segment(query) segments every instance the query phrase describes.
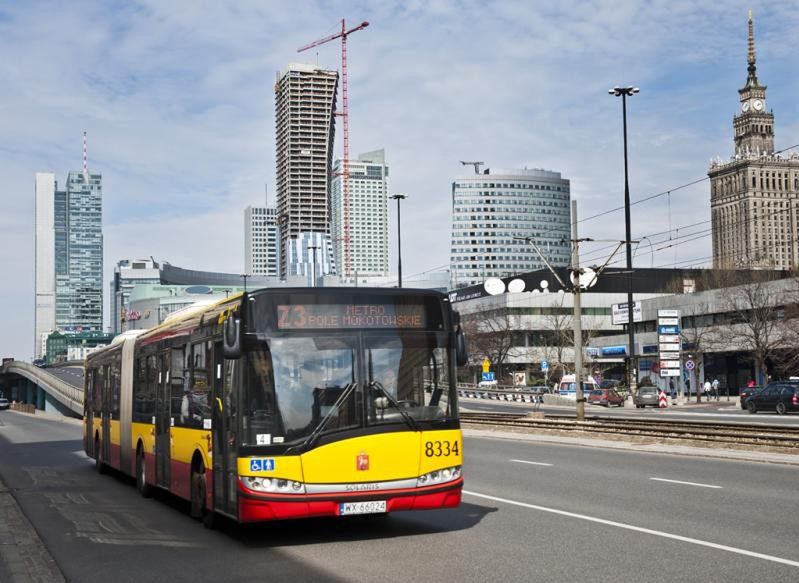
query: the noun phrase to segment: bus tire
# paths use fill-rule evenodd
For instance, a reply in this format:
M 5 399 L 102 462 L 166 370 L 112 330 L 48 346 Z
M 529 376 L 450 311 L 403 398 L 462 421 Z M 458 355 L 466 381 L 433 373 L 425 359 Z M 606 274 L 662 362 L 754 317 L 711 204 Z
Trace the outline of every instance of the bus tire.
M 145 498 L 151 497 L 153 493 L 153 487 L 146 482 L 146 458 L 141 444 L 137 449 L 136 470 L 136 487 L 141 496 Z
M 95 434 L 94 444 L 95 468 L 100 475 L 106 473 L 106 468 L 104 463 L 102 459 L 102 452 L 100 444 L 99 434 Z
M 191 481 L 192 486 L 191 491 L 191 517 L 200 519 L 205 527 L 211 529 L 215 528 L 216 524 L 216 515 L 214 511 L 208 510 L 206 505 L 207 495 L 207 490 L 205 470 L 203 462 L 200 462 L 192 472 Z

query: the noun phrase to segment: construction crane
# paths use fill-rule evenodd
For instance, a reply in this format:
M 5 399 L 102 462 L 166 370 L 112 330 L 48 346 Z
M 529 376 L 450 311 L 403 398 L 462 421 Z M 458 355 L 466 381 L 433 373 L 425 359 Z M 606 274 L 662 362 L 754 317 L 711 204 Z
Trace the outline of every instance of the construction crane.
M 337 39 L 341 38 L 341 68 L 342 90 L 342 111 L 335 114 L 341 117 L 343 122 L 343 168 L 340 174 L 343 179 L 343 213 L 345 252 L 345 274 L 348 279 L 350 275 L 350 231 L 349 176 L 349 154 L 348 131 L 348 104 L 347 81 L 347 36 L 368 26 L 370 22 L 364 21 L 359 25 L 347 31 L 345 19 L 341 19 L 341 32 L 323 38 L 299 48 L 297 52 L 301 52 Z
M 475 174 L 479 174 L 479 167 L 485 164 L 481 161 L 460 161 L 461 164 L 465 166 L 470 165 L 474 166 Z

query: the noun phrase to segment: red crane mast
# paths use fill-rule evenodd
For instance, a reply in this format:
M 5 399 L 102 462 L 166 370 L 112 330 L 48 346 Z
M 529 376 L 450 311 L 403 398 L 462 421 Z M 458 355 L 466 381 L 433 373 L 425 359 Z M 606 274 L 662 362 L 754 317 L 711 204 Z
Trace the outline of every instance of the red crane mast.
M 345 19 L 341 19 L 341 32 L 323 38 L 299 48 L 297 52 L 302 52 L 313 47 L 321 45 L 339 38 L 341 39 L 341 67 L 342 89 L 342 111 L 335 114 L 341 117 L 343 121 L 343 169 L 340 174 L 343 178 L 343 211 L 345 254 L 345 277 L 350 278 L 350 219 L 349 190 L 349 159 L 348 112 L 347 71 L 347 36 L 370 25 L 367 20 L 347 31 Z

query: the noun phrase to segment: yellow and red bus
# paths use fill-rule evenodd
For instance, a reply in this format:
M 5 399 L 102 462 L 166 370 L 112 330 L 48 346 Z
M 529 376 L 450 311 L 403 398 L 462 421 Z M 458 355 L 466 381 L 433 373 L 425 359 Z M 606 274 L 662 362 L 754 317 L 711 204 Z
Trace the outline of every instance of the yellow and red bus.
M 152 330 L 124 332 L 110 346 L 92 353 L 86 360 L 84 432 L 85 449 L 100 471 L 110 467 L 135 478 L 138 491 L 148 497 L 158 487 L 191 502 L 191 513 L 210 527 L 220 514 L 240 522 L 320 516 L 336 516 L 458 506 L 461 501 L 463 444 L 457 406 L 456 365 L 466 363 L 465 344 L 456 314 L 443 294 L 426 290 L 350 288 L 274 288 L 250 292 L 174 314 Z

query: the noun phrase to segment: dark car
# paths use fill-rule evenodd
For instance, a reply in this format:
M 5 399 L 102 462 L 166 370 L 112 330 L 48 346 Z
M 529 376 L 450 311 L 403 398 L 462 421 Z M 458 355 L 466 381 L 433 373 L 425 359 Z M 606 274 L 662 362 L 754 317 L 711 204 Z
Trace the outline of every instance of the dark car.
M 591 391 L 587 398 L 587 403 L 600 405 L 608 407 L 612 405 L 622 407 L 624 405 L 625 398 L 614 390 L 610 389 L 604 389 L 600 388 Z
M 742 410 L 747 408 L 746 400 L 751 396 L 762 390 L 764 387 L 757 385 L 755 386 L 742 388 L 739 390 L 740 406 Z
M 780 382 L 770 383 L 762 390 L 748 397 L 746 401 L 749 412 L 754 414 L 761 410 L 771 410 L 775 411 L 779 414 L 784 414 L 789 411 L 799 411 L 799 384 L 796 383 Z
M 10 406 L 8 399 L 1 397 L 0 398 L 0 410 L 4 410 L 9 408 Z
M 643 408 L 647 406 L 659 407 L 659 401 L 658 388 L 654 386 L 640 386 L 634 397 L 634 403 L 637 408 Z

